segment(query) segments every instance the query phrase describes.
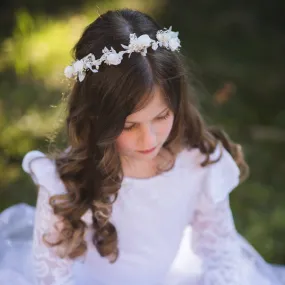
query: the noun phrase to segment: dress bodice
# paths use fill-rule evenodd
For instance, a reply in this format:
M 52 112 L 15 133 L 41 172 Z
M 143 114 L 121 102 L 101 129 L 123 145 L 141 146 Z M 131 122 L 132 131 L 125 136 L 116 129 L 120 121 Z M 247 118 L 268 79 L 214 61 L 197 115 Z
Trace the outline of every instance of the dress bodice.
M 92 243 L 93 232 L 91 214 L 88 210 L 82 218 L 88 226 L 85 235 L 88 249 L 86 255 L 74 260 L 60 260 L 51 249 L 42 244 L 41 237 L 44 232 L 48 231 L 57 218 L 53 214 L 48 202 L 50 196 L 67 192 L 64 185 L 57 175 L 54 162 L 38 151 L 30 151 L 23 160 L 23 169 L 30 174 L 40 190 L 38 197 L 34 239 L 34 250 L 36 275 L 43 281 L 39 284 L 68 285 L 73 284 L 126 285 L 132 284 L 141 285 L 161 285 L 171 267 L 177 253 L 182 237 L 184 229 L 196 219 L 195 212 L 197 205 L 205 204 L 206 199 L 210 199 L 213 205 L 222 202 L 227 195 L 238 183 L 239 170 L 226 150 L 221 161 L 203 168 L 200 164 L 205 158 L 198 149 L 184 150 L 178 154 L 174 167 L 169 171 L 154 177 L 143 179 L 125 177 L 117 199 L 113 206 L 112 215 L 110 220 L 116 228 L 118 234 L 119 256 L 116 262 L 112 264 L 105 258 L 101 257 Z M 219 154 L 218 148 L 212 155 L 214 160 Z M 200 198 L 207 188 L 205 198 Z M 226 169 L 228 173 L 227 176 L 223 176 Z M 53 271 L 52 266 L 56 267 Z

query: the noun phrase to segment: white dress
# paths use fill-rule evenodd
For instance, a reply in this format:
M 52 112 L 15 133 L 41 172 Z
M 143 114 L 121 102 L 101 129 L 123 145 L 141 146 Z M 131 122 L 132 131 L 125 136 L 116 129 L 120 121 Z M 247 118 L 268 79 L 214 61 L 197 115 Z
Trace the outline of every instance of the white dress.
M 239 170 L 228 152 L 224 151 L 220 162 L 204 167 L 199 166 L 204 157 L 198 149 L 181 151 L 172 170 L 155 177 L 144 179 L 124 178 L 118 198 L 113 207 L 111 221 L 117 228 L 120 254 L 118 260 L 113 264 L 100 256 L 92 243 L 91 212 L 86 212 L 82 219 L 89 225 L 85 235 L 88 248 L 86 255 L 75 260 L 60 259 L 51 248 L 46 247 L 41 240 L 43 233 L 51 231 L 56 219 L 48 203 L 48 198 L 52 195 L 66 192 L 64 185 L 57 175 L 54 161 L 50 160 L 41 152 L 35 150 L 26 154 L 22 164 L 24 171 L 30 174 L 34 182 L 40 186 L 36 208 L 23 204 L 18 204 L 7 209 L 0 214 L 0 285 L 7 285 L 187 285 L 285 285 L 283 266 L 276 266 L 266 263 L 258 253 L 236 232 L 229 204 L 229 194 L 238 184 Z M 212 154 L 213 158 L 218 157 L 220 150 L 218 149 Z

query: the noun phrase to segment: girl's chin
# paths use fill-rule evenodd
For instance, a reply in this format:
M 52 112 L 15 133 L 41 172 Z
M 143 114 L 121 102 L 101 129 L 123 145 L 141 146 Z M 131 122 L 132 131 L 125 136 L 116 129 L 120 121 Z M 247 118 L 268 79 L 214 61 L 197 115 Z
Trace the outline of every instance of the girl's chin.
M 139 160 L 150 160 L 156 157 L 160 150 L 161 146 L 157 146 L 153 151 L 144 153 L 145 152 L 135 151 L 137 150 L 131 151 L 126 151 L 122 152 L 122 156 L 126 158 L 132 160 L 132 159 Z
M 142 160 L 150 160 L 156 157 L 158 153 L 160 148 L 158 147 L 153 150 L 153 151 L 145 153 L 138 152 L 136 153 L 136 157 Z

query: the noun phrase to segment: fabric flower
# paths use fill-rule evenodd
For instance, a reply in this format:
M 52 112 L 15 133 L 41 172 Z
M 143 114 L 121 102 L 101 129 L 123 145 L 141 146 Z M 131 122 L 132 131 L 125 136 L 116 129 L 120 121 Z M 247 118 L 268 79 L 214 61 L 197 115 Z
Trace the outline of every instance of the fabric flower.
M 141 55 L 146 56 L 147 54 L 147 50 L 150 46 L 155 51 L 159 46 L 164 47 L 173 51 L 177 50 L 181 46 L 180 41 L 178 37 L 178 32 L 173 32 L 171 26 L 168 30 L 164 29 L 157 32 L 156 37 L 157 41 L 152 39 L 146 34 L 140 35 L 138 38 L 135 33 L 129 35 L 129 44 L 125 45 L 121 44 L 124 50 L 117 52 L 112 46 L 110 50 L 105 46 L 102 51 L 102 56 L 96 60 L 94 55 L 90 53 L 86 56 L 80 60 L 75 61 L 72 65 L 66 67 L 64 71 L 65 76 L 69 78 L 77 77 L 80 82 L 84 80 L 87 71 L 98 72 L 99 67 L 102 63 L 106 63 L 108 65 L 119 65 L 121 62 L 125 53 L 129 53 L 129 58 L 133 52 L 141 53 Z
M 137 38 L 135 43 L 136 43 L 138 49 L 142 49 L 146 47 L 149 47 L 152 41 L 149 36 L 145 34 L 146 35 L 141 35 L 141 36 Z
M 177 38 L 171 38 L 168 43 L 169 47 L 171 50 L 171 51 L 175 51 L 176 49 L 180 47 L 180 40 Z
M 67 66 L 64 71 L 64 73 L 67 78 L 71 78 L 74 77 L 74 71 L 73 66 Z
M 122 56 L 121 55 L 121 54 L 116 52 L 112 46 L 110 50 L 109 50 L 106 48 L 103 49 L 103 53 L 105 57 L 104 62 L 109 65 L 117 65 L 121 63 Z
M 129 58 L 131 54 L 133 52 L 139 52 L 143 55 L 145 56 L 147 51 L 147 49 L 151 44 L 153 41 L 148 35 L 144 34 L 137 38 L 136 34 L 134 33 L 135 34 L 130 34 L 130 43 L 128 46 L 124 45 L 121 45 L 122 47 L 126 49 L 129 54 Z
M 172 31 L 172 27 L 171 27 L 167 30 L 161 31 L 163 30 L 158 31 L 156 36 L 158 40 L 159 45 L 162 46 L 166 47 L 167 49 L 170 48 L 172 52 L 173 51 L 174 51 L 180 47 L 180 41 L 178 37 L 178 32 L 174 32 Z
M 77 60 L 73 65 L 74 71 L 75 73 L 82 72 L 84 68 L 84 65 L 82 60 Z
M 121 60 L 119 54 L 115 53 L 109 53 L 111 54 L 107 55 L 107 57 L 105 61 L 105 63 L 107 63 L 109 65 L 116 65 L 120 64 Z
M 94 58 L 96 57 L 91 53 L 90 52 L 87 56 L 82 59 L 83 63 L 84 63 L 85 69 L 89 69 L 90 70 L 94 73 L 98 72 L 100 62 Z
M 160 31 L 158 32 L 156 38 L 157 36 L 157 40 L 164 46 L 167 46 L 168 44 L 169 39 L 170 41 L 171 35 L 169 32 L 169 30 L 164 30 L 166 31 Z
M 152 49 L 155 50 L 158 48 L 158 43 L 154 41 L 152 44 Z
M 78 78 L 81 83 L 84 79 L 86 74 L 86 72 L 84 70 L 78 73 Z

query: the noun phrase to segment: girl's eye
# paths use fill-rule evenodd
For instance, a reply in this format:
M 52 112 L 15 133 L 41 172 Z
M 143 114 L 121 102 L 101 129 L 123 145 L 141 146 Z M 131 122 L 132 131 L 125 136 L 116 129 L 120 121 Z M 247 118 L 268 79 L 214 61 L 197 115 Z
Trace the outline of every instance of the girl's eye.
M 164 115 L 162 116 L 157 118 L 157 120 L 165 120 L 170 116 L 170 112 L 169 111 Z
M 166 114 L 160 117 L 157 117 L 156 120 L 165 120 L 170 116 L 170 112 L 168 111 Z M 134 124 L 128 127 L 124 127 L 124 131 L 130 131 L 134 129 L 135 127 L 136 129 L 136 124 Z
M 124 127 L 124 131 L 130 131 L 134 129 L 135 128 L 135 124 L 132 125 L 128 127 Z

